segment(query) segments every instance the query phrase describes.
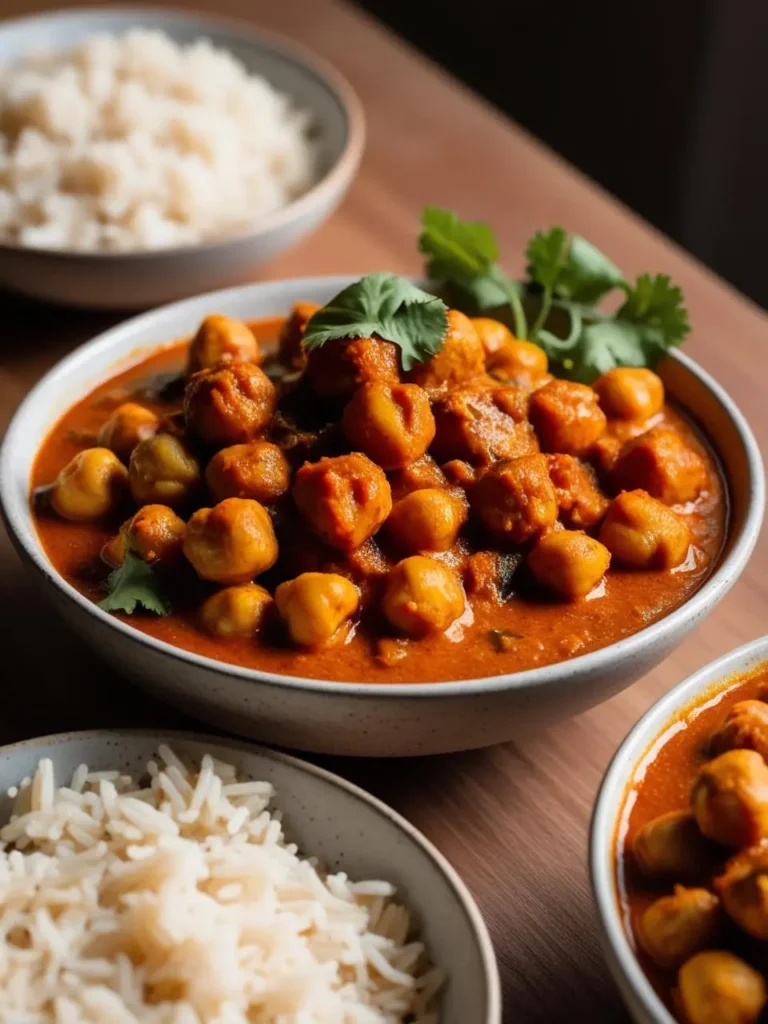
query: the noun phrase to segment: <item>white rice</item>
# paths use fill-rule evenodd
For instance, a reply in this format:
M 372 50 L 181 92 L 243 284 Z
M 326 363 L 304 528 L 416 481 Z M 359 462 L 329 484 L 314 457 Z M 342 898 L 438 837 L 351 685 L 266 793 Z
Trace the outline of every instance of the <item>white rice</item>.
M 32 247 L 88 251 L 125 251 L 180 246 L 240 233 L 308 190 L 316 176 L 316 152 L 309 138 L 310 118 L 260 76 L 250 75 L 234 56 L 203 39 L 182 47 L 161 32 L 137 29 L 120 37 L 96 33 L 68 51 L 35 51 L 12 66 L 0 67 L 0 241 Z
M 161 746 L 147 789 L 119 772 L 92 772 L 78 766 L 69 786 L 56 788 L 51 760 L 41 760 L 34 778 L 19 785 L 12 817 L 0 831 L 0 1016 L 3 1024 L 337 1024 L 437 1024 L 436 1000 L 443 977 L 428 964 L 422 942 L 412 941 L 413 924 L 407 910 L 393 901 L 394 887 L 384 880 L 352 881 L 344 874 L 326 875 L 284 838 L 279 813 L 268 810 L 274 792 L 267 782 L 237 780 L 234 768 L 205 755 L 198 770 Z

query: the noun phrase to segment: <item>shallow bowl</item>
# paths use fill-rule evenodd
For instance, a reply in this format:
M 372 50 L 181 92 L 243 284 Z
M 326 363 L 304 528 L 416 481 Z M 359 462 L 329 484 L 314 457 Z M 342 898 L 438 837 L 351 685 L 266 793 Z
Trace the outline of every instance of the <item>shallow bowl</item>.
M 239 734 L 298 749 L 363 756 L 395 756 L 439 753 L 489 745 L 529 734 L 530 730 L 583 711 L 625 688 L 663 660 L 716 605 L 742 572 L 755 543 L 763 517 L 764 483 L 760 452 L 746 422 L 728 395 L 693 361 L 676 353 L 660 369 L 670 396 L 679 400 L 715 442 L 728 479 L 731 501 L 731 523 L 726 547 L 712 575 L 685 604 L 643 630 L 606 648 L 553 665 L 517 673 L 455 682 L 399 684 L 343 683 L 269 674 L 205 658 L 151 638 L 106 613 L 77 592 L 51 566 L 37 537 L 29 505 L 30 473 L 40 444 L 64 412 L 117 370 L 163 343 L 192 334 L 203 316 L 214 310 L 247 320 L 287 314 L 296 300 L 326 302 L 352 279 L 327 277 L 269 282 L 197 297 L 138 317 L 113 328 L 66 357 L 28 394 L 10 425 L 0 455 L 0 506 L 17 550 L 61 615 L 111 664 L 160 697 L 211 724 Z
M 620 746 L 609 767 L 600 788 L 591 824 L 589 858 L 592 889 L 596 903 L 602 945 L 609 967 L 636 1024 L 676 1024 L 675 1020 L 647 979 L 637 958 L 633 939 L 627 930 L 620 909 L 616 875 L 616 857 L 623 829 L 623 821 L 634 786 L 640 782 L 647 766 L 670 728 L 680 728 L 680 723 L 699 712 L 703 700 L 708 705 L 732 685 L 735 678 L 749 673 L 768 660 L 768 637 L 763 637 L 734 650 L 709 664 L 676 686 L 647 711 Z
M 332 871 L 344 871 L 354 878 L 384 879 L 396 885 L 399 899 L 413 912 L 433 962 L 445 971 L 447 979 L 441 1006 L 441 1024 L 501 1024 L 499 978 L 491 941 L 474 899 L 451 866 L 428 840 L 396 812 L 363 790 L 337 776 L 298 759 L 263 748 L 193 734 L 102 730 L 54 735 L 0 748 L 0 821 L 6 821 L 12 807 L 5 791 L 33 773 L 40 757 L 51 757 L 59 783 L 68 778 L 79 764 L 86 763 L 93 771 L 114 769 L 140 774 L 161 743 L 168 743 L 176 752 L 187 754 L 199 761 L 206 751 L 235 766 L 243 776 L 272 783 L 276 790 L 275 807 L 283 810 L 286 832 L 305 854 L 315 856 Z
M 319 150 L 319 178 L 309 191 L 285 207 L 261 219 L 250 232 L 200 245 L 130 253 L 82 253 L 0 244 L 0 286 L 34 297 L 68 305 L 107 309 L 140 309 L 249 280 L 259 265 L 296 244 L 329 216 L 346 192 L 356 172 L 364 146 L 365 129 L 362 107 L 351 87 L 332 67 L 300 46 L 269 33 L 254 30 L 249 24 L 179 11 L 145 8 L 111 8 L 107 6 L 66 10 L 0 23 L 0 66 L 11 64 L 31 49 L 46 44 L 63 50 L 95 32 L 123 33 L 135 26 L 161 30 L 179 43 L 188 44 L 203 36 L 235 55 L 251 73 L 260 74 L 312 116 L 313 135 Z

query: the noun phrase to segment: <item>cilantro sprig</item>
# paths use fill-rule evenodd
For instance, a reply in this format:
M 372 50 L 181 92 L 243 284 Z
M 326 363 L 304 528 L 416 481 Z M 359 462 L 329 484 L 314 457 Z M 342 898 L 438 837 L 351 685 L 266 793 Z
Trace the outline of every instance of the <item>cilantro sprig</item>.
M 113 571 L 108 578 L 108 596 L 97 605 L 104 611 L 132 614 L 140 607 L 159 616 L 164 616 L 171 612 L 171 604 L 165 592 L 157 572 L 134 552 L 128 550 L 122 565 Z
M 561 226 L 535 234 L 526 247 L 526 278 L 521 284 L 510 280 L 498 265 L 498 244 L 488 224 L 461 221 L 450 211 L 428 206 L 423 214 L 419 248 L 427 257 L 426 272 L 470 313 L 508 308 L 515 335 L 541 345 L 559 375 L 589 383 L 606 370 L 619 366 L 652 366 L 671 348 L 681 344 L 690 329 L 681 291 L 665 274 L 643 274 L 631 285 L 617 266 L 582 236 L 568 234 Z M 612 313 L 600 308 L 601 301 L 616 291 L 623 293 L 623 303 Z
M 432 206 L 424 209 L 422 220 L 422 232 L 419 239 L 419 249 L 427 258 L 426 272 L 430 279 L 454 283 L 471 296 L 478 309 L 486 309 L 508 304 L 512 310 L 515 332 L 520 338 L 526 334 L 526 320 L 518 284 L 506 275 L 497 262 L 499 250 L 492 228 L 481 222 L 462 222 L 452 211 Z
M 418 288 L 404 278 L 388 273 L 372 273 L 344 289 L 309 319 L 304 336 L 304 348 L 311 351 L 330 341 L 348 338 L 376 336 L 399 345 L 403 369 L 408 371 L 417 363 L 427 360 L 441 349 L 447 330 L 447 306 L 442 300 Z

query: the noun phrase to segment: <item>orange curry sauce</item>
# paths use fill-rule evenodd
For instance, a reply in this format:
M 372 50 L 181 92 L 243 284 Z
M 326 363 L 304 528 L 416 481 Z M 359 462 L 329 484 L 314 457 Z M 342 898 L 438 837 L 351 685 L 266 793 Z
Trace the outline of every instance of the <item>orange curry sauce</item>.
M 172 614 L 161 618 L 144 613 L 121 617 L 132 626 L 156 638 L 204 656 L 274 673 L 334 680 L 386 683 L 458 680 L 504 674 L 557 662 L 601 648 L 640 630 L 682 604 L 705 580 L 721 551 L 727 523 L 726 493 L 715 459 L 695 429 L 675 410 L 666 406 L 658 422 L 679 432 L 705 459 L 709 477 L 707 492 L 686 517 L 695 542 L 688 560 L 673 572 L 610 570 L 603 585 L 586 598 L 568 603 L 529 593 L 513 595 L 502 605 L 473 597 L 471 610 L 445 634 L 409 642 L 407 656 L 388 666 L 377 660 L 373 639 L 361 630 L 349 632 L 345 643 L 313 652 L 263 645 L 256 639 L 220 639 L 202 633 L 195 613 L 205 589 L 183 595 Z M 165 415 L 181 407 L 181 399 L 170 404 L 148 399 L 142 389 L 153 375 L 183 370 L 187 342 L 168 346 L 101 385 L 75 406 L 60 421 L 43 444 L 32 472 L 32 489 L 47 485 L 78 451 L 94 444 L 96 432 L 112 410 L 138 392 L 137 401 Z M 130 509 L 112 521 L 96 523 L 66 522 L 38 505 L 36 519 L 40 540 L 51 562 L 67 581 L 95 602 L 105 596 L 108 568 L 99 557 L 103 544 L 113 536 Z M 264 347 L 275 340 L 282 321 L 271 319 L 251 325 Z M 520 636 L 502 652 L 490 640 L 488 631 L 500 629 Z
M 625 930 L 647 976 L 672 1013 L 682 1021 L 674 995 L 676 971 L 662 971 L 638 945 L 635 938 L 635 925 L 646 908 L 658 898 L 671 892 L 674 880 L 666 879 L 651 880 L 641 874 L 634 864 L 631 850 L 634 838 L 644 825 L 666 812 L 689 810 L 691 791 L 698 771 L 712 756 L 707 750 L 710 737 L 722 723 L 731 707 L 739 701 L 756 698 L 765 700 L 768 695 L 768 665 L 763 664 L 755 671 L 714 687 L 691 706 L 686 707 L 654 742 L 642 761 L 649 761 L 639 780 L 628 790 L 617 831 L 616 887 Z M 759 944 L 734 927 L 725 933 L 719 948 L 727 949 L 764 970 L 766 957 Z M 723 848 L 720 868 L 714 870 L 713 877 L 718 874 L 734 851 Z

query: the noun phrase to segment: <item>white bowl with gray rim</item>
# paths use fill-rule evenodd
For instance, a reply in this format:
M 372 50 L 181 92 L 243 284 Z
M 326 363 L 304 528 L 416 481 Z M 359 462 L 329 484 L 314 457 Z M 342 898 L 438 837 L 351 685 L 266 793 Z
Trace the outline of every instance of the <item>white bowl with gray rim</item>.
M 675 352 L 659 369 L 671 398 L 684 395 L 687 409 L 713 441 L 727 477 L 731 509 L 727 543 L 711 575 L 683 605 L 638 632 L 604 648 L 559 663 L 521 672 L 449 682 L 381 684 L 339 682 L 277 675 L 206 658 L 148 636 L 98 608 L 60 576 L 49 561 L 37 537 L 29 500 L 31 470 L 37 451 L 59 418 L 75 403 L 136 358 L 136 354 L 193 333 L 202 317 L 213 310 L 248 320 L 288 314 L 295 301 L 326 302 L 354 279 L 347 277 L 317 277 L 263 283 L 196 297 L 131 319 L 83 345 L 56 365 L 27 395 L 10 424 L 0 454 L 0 508 L 19 556 L 65 620 L 115 668 L 168 702 L 211 725 L 277 745 L 319 752 L 363 756 L 396 756 L 442 753 L 504 742 L 583 711 L 620 692 L 662 661 L 719 603 L 744 569 L 758 536 L 764 512 L 764 476 L 760 453 L 752 432 L 734 402 L 710 376 L 688 357 Z
M 596 904 L 602 947 L 611 973 L 636 1024 L 677 1024 L 644 972 L 637 958 L 633 937 L 628 930 L 622 916 L 616 874 L 617 856 L 633 789 L 641 782 L 645 769 L 655 756 L 669 729 L 701 709 L 705 696 L 707 706 L 734 683 L 734 678 L 753 672 L 762 665 L 768 666 L 768 635 L 740 647 L 705 666 L 672 689 L 646 712 L 622 742 L 610 764 L 601 785 L 592 817 L 589 845 L 589 863 L 592 889 Z
M 180 45 L 205 37 L 240 60 L 250 73 L 260 74 L 312 116 L 313 141 L 318 148 L 318 180 L 306 193 L 284 207 L 260 219 L 251 229 L 231 237 L 193 245 L 125 253 L 69 251 L 0 243 L 0 286 L 33 297 L 67 305 L 106 309 L 140 309 L 249 280 L 261 264 L 292 247 L 326 220 L 342 199 L 356 173 L 364 149 L 365 127 L 362 106 L 350 85 L 332 66 L 300 45 L 236 20 L 148 7 L 126 8 L 105 6 L 48 12 L 0 23 L 0 67 L 11 65 L 37 46 L 48 45 L 65 50 L 95 32 L 120 34 L 137 27 L 163 31 Z
M 316 856 L 329 871 L 345 871 L 352 879 L 385 879 L 397 887 L 396 899 L 414 913 L 419 939 L 425 942 L 431 961 L 445 972 L 447 979 L 440 1005 L 440 1024 L 501 1024 L 501 1001 L 498 971 L 491 941 L 479 910 L 467 888 L 440 852 L 419 832 L 392 809 L 362 789 L 329 772 L 295 758 L 260 747 L 195 734 L 136 730 L 95 730 L 40 737 L 0 748 L 0 824 L 8 819 L 13 804 L 6 791 L 34 772 L 40 758 L 52 758 L 58 784 L 66 784 L 77 766 L 84 762 L 93 771 L 114 769 L 140 776 L 162 742 L 199 762 L 205 752 L 235 766 L 242 777 L 273 783 L 277 793 L 271 807 L 283 811 L 286 834 L 304 856 Z

